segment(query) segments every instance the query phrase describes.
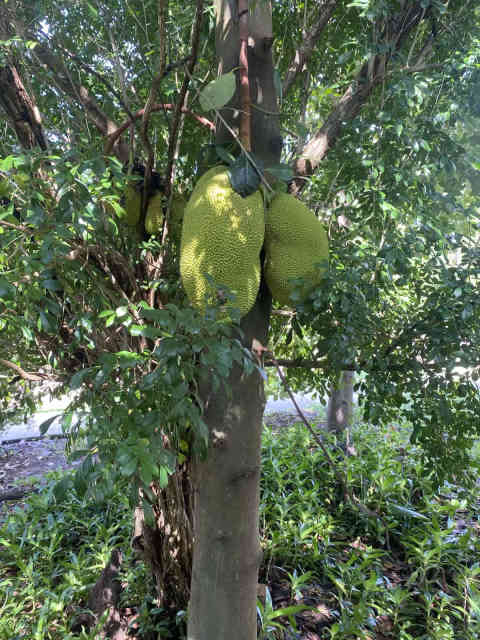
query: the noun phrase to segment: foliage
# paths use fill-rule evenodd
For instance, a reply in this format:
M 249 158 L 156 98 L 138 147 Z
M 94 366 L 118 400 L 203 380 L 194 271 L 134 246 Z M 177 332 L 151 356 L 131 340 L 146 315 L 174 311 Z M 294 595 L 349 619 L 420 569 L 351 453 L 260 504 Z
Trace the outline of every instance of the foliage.
M 480 631 L 479 605 L 480 591 L 478 558 L 479 546 L 476 524 L 479 516 L 478 486 L 466 488 L 446 483 L 435 493 L 432 482 L 423 472 L 420 449 L 407 449 L 410 426 L 391 424 L 382 428 L 359 426 L 353 434 L 357 455 L 343 460 L 334 441 L 327 441 L 329 451 L 345 469 L 350 484 L 362 501 L 382 514 L 384 523 L 367 518 L 343 503 L 331 471 L 303 426 L 266 427 L 263 440 L 262 509 L 261 533 L 265 557 L 261 574 L 268 587 L 265 602 L 259 602 L 259 625 L 266 638 L 289 628 L 299 630 L 309 612 L 323 612 L 318 630 L 320 637 L 341 639 L 366 638 L 388 628 L 387 636 L 408 640 L 414 638 L 474 640 Z M 131 526 L 126 481 L 116 483 L 94 501 L 73 475 L 54 475 L 43 493 L 29 497 L 25 506 L 1 514 L 0 542 L 3 548 L 0 582 L 4 596 L 0 619 L 0 638 L 93 639 L 96 635 L 71 631 L 72 621 L 83 611 L 91 588 L 114 548 L 120 548 L 125 556 L 121 571 L 123 587 L 120 610 L 131 609 L 139 636 L 154 630 L 179 637 L 174 614 L 157 609 L 152 585 L 143 565 L 136 560 L 129 545 Z M 289 595 L 278 601 L 278 589 L 282 587 Z M 390 550 L 386 543 L 385 523 L 389 530 Z
M 446 40 L 438 41 L 435 51 L 448 56 L 438 73 L 405 73 L 409 60 L 400 52 L 397 67 L 367 105 L 344 130 L 341 144 L 332 149 L 320 173 L 312 178 L 307 189 L 307 202 L 329 229 L 330 269 L 320 288 L 302 305 L 302 280 L 290 299 L 298 306 L 296 315 L 275 317 L 273 327 L 274 351 L 278 357 L 305 360 L 305 369 L 290 368 L 285 372 L 294 389 L 307 389 L 325 394 L 343 368 L 363 374 L 356 387 L 367 420 L 376 422 L 403 418 L 414 424 L 414 439 L 424 447 L 426 467 L 437 474 L 439 480 L 469 468 L 468 451 L 477 434 L 480 397 L 476 387 L 479 360 L 478 253 L 478 201 L 471 186 L 478 177 L 477 145 L 472 143 L 478 124 L 472 93 L 478 85 L 479 38 L 470 31 L 471 39 L 454 40 L 448 55 Z M 311 75 L 303 122 L 298 122 L 298 101 L 285 101 L 286 148 L 296 154 L 299 141 L 331 112 L 333 102 L 341 97 L 344 75 L 357 64 L 362 46 L 368 51 L 375 47 L 379 15 L 386 16 L 395 3 L 350 3 L 341 43 L 332 21 L 327 37 L 333 49 L 322 52 L 322 75 Z M 374 26 L 360 37 L 357 30 L 359 15 Z M 283 60 L 292 40 L 281 42 Z M 441 20 L 442 9 L 435 3 L 436 20 Z M 447 85 L 444 78 L 451 73 L 452 83 Z M 471 12 L 465 12 L 462 19 L 473 18 Z
M 350 486 L 364 504 L 382 514 L 382 520 L 367 517 L 344 502 L 332 470 L 304 427 L 298 424 L 289 428 L 269 427 L 264 434 L 261 526 L 266 576 L 286 576 L 291 592 L 291 602 L 306 602 L 315 610 L 324 612 L 321 638 L 345 639 L 375 637 L 376 632 L 404 640 L 412 638 L 476 638 L 480 630 L 478 600 L 480 591 L 476 523 L 478 516 L 478 489 L 474 471 L 470 488 L 446 483 L 436 492 L 432 476 L 425 476 L 420 449 L 408 444 L 411 426 L 390 424 L 381 427 L 357 426 L 352 437 L 357 455 L 345 459 L 334 440 L 326 440 L 330 453 L 344 469 Z M 307 576 L 300 589 L 302 597 L 295 599 L 294 571 Z
M 472 381 L 478 374 L 478 252 L 476 248 L 479 162 L 476 151 L 479 20 L 478 8 L 462 3 L 423 2 L 424 18 L 389 62 L 388 73 L 342 131 L 341 142 L 332 147 L 321 171 L 309 179 L 304 199 L 328 228 L 331 258 L 329 275 L 295 315 L 274 318 L 270 338 L 277 356 L 316 362 L 318 368 L 289 369 L 290 384 L 323 392 L 345 366 L 367 374 L 357 388 L 365 404 L 365 417 L 373 421 L 402 414 L 415 425 L 415 439 L 424 445 L 429 469 L 438 470 L 439 481 L 447 471 L 458 473 L 469 465 L 466 450 L 478 431 L 474 417 L 479 408 Z M 110 399 L 109 418 L 115 413 L 116 388 L 153 373 L 152 344 L 165 338 L 141 316 L 146 335 L 131 335 L 145 304 L 154 310 L 168 302 L 182 308 L 186 302 L 179 285 L 176 248 L 127 225 L 121 199 L 128 181 L 147 155 L 138 119 L 131 129 L 139 144 L 129 151 L 128 167 L 100 152 L 106 136 L 87 103 L 78 102 L 80 89 L 99 100 L 103 116 L 118 124 L 145 104 L 150 91 L 153 61 L 159 54 L 155 3 L 139 9 L 127 3 L 80 3 L 64 11 L 54 1 L 37 4 L 18 3 L 16 17 L 29 28 L 2 41 L 3 57 L 31 79 L 29 89 L 38 103 L 49 151 L 19 149 L 14 129 L 6 127 L 1 138 L 0 287 L 0 356 L 68 384 L 68 376 L 93 368 L 98 373 L 111 367 L 117 377 L 83 397 L 103 405 Z M 400 7 L 393 1 L 339 3 L 308 63 L 308 74 L 301 74 L 286 96 L 280 90 L 303 29 L 310 29 L 317 16 L 305 3 L 274 3 L 276 82 L 282 109 L 284 161 L 291 162 L 333 112 L 347 85 L 356 86 L 358 68 L 372 57 L 388 51 L 386 39 Z M 233 95 L 233 73 L 213 79 L 213 7 L 207 6 L 201 33 L 201 49 L 192 81 L 190 110 L 205 111 L 222 107 Z M 159 101 L 173 104 L 181 92 L 176 60 L 188 55 L 193 6 L 170 2 L 165 29 L 171 65 L 162 78 Z M 176 190 L 187 193 L 204 167 L 213 142 L 211 129 L 186 116 L 175 160 Z M 158 180 L 170 161 L 169 138 L 172 121 L 167 107 L 150 114 L 156 131 L 152 139 Z M 29 385 L 13 375 L 0 381 L 8 407 L 15 394 Z M 239 149 L 217 147 L 219 155 L 232 161 Z M 293 171 L 284 163 L 271 170 L 289 180 Z M 452 375 L 460 365 L 468 372 L 459 380 Z M 85 125 L 84 114 L 93 119 L 97 129 Z M 456 451 L 454 468 L 449 463 L 452 447 Z M 188 366 L 185 354 L 178 362 Z
M 47 198 L 41 185 L 32 179 L 30 191 L 23 192 L 22 224 L 5 228 L 0 236 L 3 260 L 0 273 L 16 284 L 3 299 L 4 314 L 0 339 L 5 349 L 15 348 L 15 359 L 35 363 L 46 354 L 50 370 L 57 371 L 63 388 L 75 391 L 76 397 L 63 416 L 63 428 L 77 438 L 85 437 L 85 448 L 80 455 L 88 454 L 82 470 L 92 474 L 95 460 L 102 463 L 104 471 L 94 471 L 92 483 L 116 469 L 132 480 L 130 496 L 135 504 L 138 486 L 148 488 L 153 479 L 165 486 L 169 475 L 194 452 L 204 455 L 208 433 L 201 417 L 202 407 L 199 389 L 208 386 L 214 391 L 226 380 L 233 363 L 240 363 L 248 372 L 253 366 L 249 354 L 243 348 L 231 317 L 211 307 L 202 315 L 189 308 L 170 303 L 162 308 L 152 308 L 142 297 L 142 290 L 148 286 L 136 277 L 134 264 L 127 263 L 123 253 L 130 250 L 139 261 L 143 254 L 155 259 L 158 243 L 153 239 L 142 242 L 122 222 L 124 211 L 119 203 L 125 180 L 121 167 L 115 160 L 107 163 L 100 157 L 76 163 L 49 156 L 51 187 L 63 194 L 55 205 L 47 209 L 38 205 Z M 183 295 L 177 288 L 175 271 L 173 276 L 148 283 L 158 295 L 175 295 L 180 303 Z M 34 154 L 26 154 L 21 161 L 29 165 L 45 159 Z M 11 155 L 1 165 L 4 169 L 13 163 Z M 67 372 L 77 369 L 73 376 Z
M 72 491 L 66 496 L 56 498 L 56 486 L 59 479 L 53 476 L 42 494 L 30 496 L 24 509 L 18 506 L 8 516 L 2 512 L 1 544 L 3 549 L 1 571 L 2 591 L 5 595 L 0 618 L 0 638 L 34 638 L 39 640 L 45 638 L 94 638 L 98 630 L 82 635 L 73 634 L 70 627 L 72 621 L 72 603 L 76 603 L 75 613 L 79 613 L 86 602 L 90 589 L 97 579 L 99 571 L 107 562 L 113 547 L 120 546 L 128 550 L 128 538 L 131 525 L 129 508 L 122 494 L 121 484 L 98 503 L 86 498 L 84 492 Z

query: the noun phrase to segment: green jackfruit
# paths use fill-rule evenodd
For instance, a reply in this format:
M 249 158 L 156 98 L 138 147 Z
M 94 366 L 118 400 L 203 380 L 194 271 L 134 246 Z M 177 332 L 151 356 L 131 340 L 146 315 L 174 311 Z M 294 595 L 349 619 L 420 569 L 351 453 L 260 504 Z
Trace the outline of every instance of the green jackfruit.
M 259 191 L 244 199 L 232 189 L 226 168 L 219 166 L 207 171 L 197 183 L 185 209 L 182 231 L 180 254 L 180 272 L 184 288 L 191 303 L 202 310 L 205 306 L 205 299 L 212 303 L 219 302 L 217 289 L 211 285 L 206 276 L 210 276 L 219 289 L 223 284 L 236 294 L 235 304 L 227 302 L 226 307 L 237 307 L 243 316 L 251 309 L 256 299 L 259 287 L 261 270 L 259 257 L 264 237 L 264 213 L 263 200 Z
M 175 245 L 179 245 L 181 239 L 182 227 L 185 209 L 187 203 L 183 195 L 179 194 L 174 194 L 172 198 L 169 226 L 169 236 Z
M 132 184 L 128 184 L 125 190 L 124 198 L 125 220 L 126 223 L 131 226 L 136 226 L 140 219 L 142 207 L 142 200 L 141 189 Z
M 145 228 L 148 234 L 158 234 L 162 229 L 164 214 L 163 206 L 165 202 L 160 192 L 156 192 L 151 198 L 148 203 L 145 222 Z M 183 196 L 179 194 L 174 194 L 172 198 L 170 213 L 169 230 L 169 239 L 177 246 L 180 241 L 184 210 L 186 205 L 186 202 Z
M 6 180 L 0 179 L 0 198 L 7 198 L 9 197 L 11 193 L 11 189 L 9 184 L 8 184 Z
M 324 261 L 328 260 L 328 239 L 322 224 L 310 210 L 300 201 L 291 195 L 282 193 L 275 196 L 266 214 L 265 245 L 265 279 L 274 299 L 283 305 L 291 306 L 290 295 L 294 289 L 291 280 L 298 278 L 311 279 L 313 285 L 318 284 L 324 269 L 318 269 L 315 265 Z M 305 295 L 309 294 L 306 289 Z
M 149 199 L 145 221 L 145 228 L 148 234 L 156 234 L 161 232 L 163 223 L 164 215 L 163 206 L 164 200 L 162 192 L 157 192 Z

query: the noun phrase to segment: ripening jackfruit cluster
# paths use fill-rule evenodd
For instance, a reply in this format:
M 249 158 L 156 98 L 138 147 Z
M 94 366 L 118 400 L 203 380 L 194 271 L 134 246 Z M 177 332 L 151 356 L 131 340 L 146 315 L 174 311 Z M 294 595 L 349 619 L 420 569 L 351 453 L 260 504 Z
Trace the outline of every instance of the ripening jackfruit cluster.
M 149 199 L 145 221 L 145 228 L 148 234 L 157 234 L 161 232 L 164 218 L 164 206 L 165 202 L 164 197 L 161 192 L 157 192 Z M 183 218 L 186 202 L 183 196 L 179 194 L 174 194 L 171 201 L 169 224 L 169 238 L 177 246 L 180 241 Z
M 130 226 L 138 226 L 141 217 L 142 205 L 142 191 L 143 183 L 133 183 L 127 185 L 124 195 L 125 222 Z M 147 233 L 151 235 L 160 233 L 163 225 L 165 198 L 161 191 L 156 191 L 149 197 L 145 220 L 145 229 Z M 186 205 L 184 197 L 180 194 L 173 194 L 170 211 L 169 230 L 169 237 L 171 241 L 178 245 L 180 241 L 184 209 Z
M 185 209 L 182 232 L 180 254 L 180 272 L 184 288 L 191 303 L 198 308 L 204 309 L 206 303 L 224 303 L 227 308 L 236 307 L 243 316 L 252 308 L 258 292 L 261 273 L 260 254 L 263 243 L 265 226 L 263 200 L 259 191 L 244 198 L 232 189 L 226 167 L 218 166 L 206 172 L 197 183 Z M 222 284 L 237 296 L 234 302 L 222 298 L 221 288 Z
M 259 191 L 247 197 L 243 198 L 233 190 L 226 167 L 219 166 L 208 171 L 199 180 L 185 209 L 180 252 L 180 271 L 184 288 L 191 303 L 198 308 L 204 309 L 206 303 L 225 302 L 227 307 L 234 306 L 244 315 L 252 308 L 258 292 L 261 272 L 260 255 L 263 244 L 265 249 L 264 273 L 266 282 L 275 300 L 284 305 L 291 304 L 290 297 L 294 289 L 292 279 L 303 278 L 314 286 L 320 281 L 328 256 L 328 240 L 323 226 L 313 213 L 300 201 L 288 194 L 279 194 L 275 196 L 268 210 L 264 213 L 263 199 Z M 222 283 L 237 295 L 234 303 L 221 299 L 221 287 Z
M 318 284 L 324 271 L 328 257 L 328 239 L 322 224 L 308 207 L 298 199 L 286 193 L 282 193 L 275 196 L 266 214 L 265 243 L 265 260 L 264 267 L 265 279 L 274 299 L 283 305 L 291 304 L 290 297 L 294 289 L 292 279 L 303 278 L 313 285 Z M 304 294 L 309 294 L 305 289 Z
M 131 183 L 133 184 L 128 184 L 125 190 L 124 197 L 125 222 L 130 226 L 135 226 L 139 223 L 142 207 L 142 196 L 141 189 L 138 185 Z

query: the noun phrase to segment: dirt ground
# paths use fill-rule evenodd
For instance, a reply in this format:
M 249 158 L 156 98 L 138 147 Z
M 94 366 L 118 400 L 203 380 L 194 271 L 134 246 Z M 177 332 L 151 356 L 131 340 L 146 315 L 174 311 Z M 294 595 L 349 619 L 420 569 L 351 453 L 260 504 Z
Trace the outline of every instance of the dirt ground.
M 20 500 L 24 494 L 40 490 L 45 483 L 45 474 L 50 471 L 72 468 L 81 462 L 68 463 L 65 454 L 65 439 L 45 437 L 40 439 L 24 440 L 13 442 L 5 442 L 0 445 L 0 502 Z M 265 422 L 277 429 L 299 422 L 300 418 L 294 413 L 281 412 L 265 416 Z M 318 425 L 319 416 L 312 412 L 305 410 L 305 414 L 314 425 Z
M 25 440 L 0 444 L 0 502 L 21 498 L 22 493 L 40 489 L 45 483 L 45 474 L 50 471 L 60 470 L 75 466 L 67 462 L 65 454 L 65 438 L 46 438 L 38 440 Z

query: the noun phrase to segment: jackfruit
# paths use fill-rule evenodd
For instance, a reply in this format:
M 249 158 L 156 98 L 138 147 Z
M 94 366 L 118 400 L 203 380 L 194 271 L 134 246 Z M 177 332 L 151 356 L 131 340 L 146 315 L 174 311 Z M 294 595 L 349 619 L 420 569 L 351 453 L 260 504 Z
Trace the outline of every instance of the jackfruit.
M 145 230 L 150 234 L 156 234 L 161 232 L 163 223 L 164 215 L 163 206 L 164 200 L 162 192 L 157 192 L 149 199 L 145 221 Z
M 170 213 L 169 230 L 169 236 L 175 245 L 179 245 L 181 239 L 182 227 L 186 203 L 184 196 L 180 194 L 174 194 L 172 200 Z
M 6 180 L 0 179 L 0 199 L 8 198 L 9 197 L 11 193 L 11 189 L 9 184 L 8 184 Z
M 163 206 L 165 202 L 160 192 L 158 192 L 151 197 L 148 203 L 145 222 L 145 228 L 148 234 L 157 234 L 161 232 L 164 218 L 164 211 Z M 169 231 L 169 239 L 177 246 L 180 241 L 184 210 L 186 205 L 186 202 L 183 196 L 179 194 L 173 194 L 170 212 Z
M 184 288 L 191 303 L 203 311 L 206 299 L 209 303 L 225 302 L 226 309 L 234 307 L 240 310 L 242 317 L 250 310 L 255 302 L 259 287 L 261 274 L 260 253 L 263 243 L 265 226 L 263 200 L 259 191 L 244 199 L 232 189 L 226 167 L 218 166 L 209 170 L 200 178 L 185 208 L 180 249 L 180 272 Z M 222 284 L 237 295 L 235 301 L 225 301 L 220 293 Z M 213 279 L 214 287 L 208 277 Z
M 125 221 L 129 226 L 136 226 L 140 219 L 142 207 L 142 194 L 140 185 L 128 184 L 125 190 L 124 199 Z
M 328 260 L 328 241 L 326 233 L 321 223 L 306 205 L 290 194 L 281 193 L 275 196 L 266 213 L 265 246 L 265 260 L 264 267 L 265 279 L 274 299 L 284 306 L 291 306 L 290 296 L 294 289 L 292 279 L 301 278 L 310 279 L 312 287 L 318 284 L 325 269 L 319 269 L 315 265 Z M 307 295 L 309 291 L 306 289 L 303 293 Z

